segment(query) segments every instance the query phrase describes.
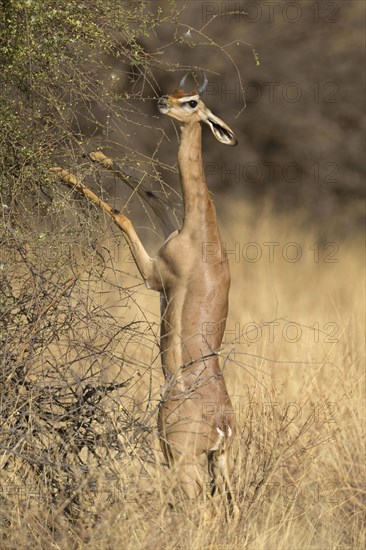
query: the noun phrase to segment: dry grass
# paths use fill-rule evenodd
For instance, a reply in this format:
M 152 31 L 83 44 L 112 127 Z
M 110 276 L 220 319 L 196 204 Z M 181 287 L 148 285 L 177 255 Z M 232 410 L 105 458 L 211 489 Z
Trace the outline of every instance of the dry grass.
M 239 434 L 234 464 L 235 487 L 242 517 L 236 522 L 225 524 L 223 512 L 205 497 L 195 503 L 179 502 L 174 509 L 161 514 L 171 495 L 168 472 L 162 463 L 156 436 L 156 405 L 162 378 L 156 354 L 156 337 L 147 326 L 157 321 L 158 298 L 144 290 L 129 301 L 109 285 L 99 287 L 100 299 L 109 312 L 123 324 L 140 319 L 145 325 L 139 340 L 127 337 L 112 349 L 116 358 L 129 358 L 121 370 L 123 381 L 134 377 L 122 394 L 105 391 L 101 400 L 85 402 L 89 444 L 82 443 L 64 437 L 58 432 L 60 456 L 50 442 L 45 419 L 28 428 L 27 435 L 0 457 L 2 487 L 0 513 L 0 538 L 2 548 L 249 548 L 258 549 L 289 548 L 363 548 L 365 543 L 364 432 L 364 261 L 362 244 L 353 239 L 335 243 L 339 247 L 324 248 L 331 237 L 323 238 L 319 245 L 319 259 L 313 244 L 318 241 L 317 234 L 290 215 L 281 219 L 273 215 L 269 207 L 255 212 L 238 201 L 220 214 L 221 219 L 231 222 L 221 230 L 228 250 L 239 246 L 240 258 L 231 257 L 232 284 L 230 316 L 222 355 L 227 383 L 234 402 Z M 53 478 L 44 465 L 32 469 L 25 459 L 25 437 L 29 443 L 49 445 Z M 43 392 L 24 385 L 13 397 L 13 414 L 16 418 L 26 406 L 30 417 Z M 100 367 L 104 383 L 115 380 L 115 363 L 110 354 Z M 17 423 L 7 418 L 3 428 L 2 442 L 5 430 L 16 429 Z M 296 262 L 286 261 L 281 254 L 285 250 L 289 259 L 301 250 L 301 258 Z M 263 256 L 256 262 L 248 261 L 260 247 Z M 276 242 L 273 259 L 269 255 L 269 242 Z M 40 368 L 39 361 L 33 371 L 35 381 Z M 89 417 L 93 416 L 100 421 L 97 427 Z M 127 286 L 128 277 L 124 275 L 120 282 Z M 101 317 L 103 326 L 108 326 L 108 318 Z M 61 465 L 68 464 L 67 477 Z

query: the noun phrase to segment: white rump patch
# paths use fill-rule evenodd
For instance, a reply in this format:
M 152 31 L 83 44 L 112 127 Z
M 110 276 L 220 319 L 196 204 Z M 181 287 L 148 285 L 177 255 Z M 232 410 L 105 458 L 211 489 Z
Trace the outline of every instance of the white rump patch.
M 209 450 L 211 451 L 215 451 L 219 449 L 222 442 L 225 436 L 225 435 L 224 431 L 217 427 L 216 428 L 216 429 L 219 435 L 218 439 L 215 445 Z

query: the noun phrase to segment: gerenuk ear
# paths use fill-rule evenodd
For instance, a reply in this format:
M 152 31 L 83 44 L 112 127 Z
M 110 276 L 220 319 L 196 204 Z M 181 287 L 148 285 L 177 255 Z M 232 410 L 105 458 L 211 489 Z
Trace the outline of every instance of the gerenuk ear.
M 207 108 L 206 116 L 202 117 L 202 119 L 205 123 L 209 125 L 213 134 L 218 141 L 226 145 L 237 146 L 238 142 L 233 132 L 227 124 L 223 122 L 220 118 L 214 115 Z

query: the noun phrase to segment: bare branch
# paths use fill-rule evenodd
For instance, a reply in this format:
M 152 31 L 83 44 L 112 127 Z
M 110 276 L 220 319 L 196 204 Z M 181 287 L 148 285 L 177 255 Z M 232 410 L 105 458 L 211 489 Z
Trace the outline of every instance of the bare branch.
M 173 232 L 177 229 L 176 228 L 170 218 L 169 212 L 167 211 L 166 202 L 159 197 L 152 191 L 150 190 L 139 181 L 131 176 L 124 173 L 120 166 L 114 161 L 99 151 L 93 151 L 88 154 L 89 159 L 99 164 L 104 168 L 112 172 L 114 176 L 122 181 L 138 194 L 141 199 L 147 204 L 148 204 L 158 219 L 165 239 Z

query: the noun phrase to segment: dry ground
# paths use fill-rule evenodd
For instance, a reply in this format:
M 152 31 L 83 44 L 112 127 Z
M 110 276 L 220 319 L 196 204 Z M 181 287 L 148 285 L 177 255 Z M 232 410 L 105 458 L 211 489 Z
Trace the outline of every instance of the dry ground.
M 269 205 L 256 210 L 248 208 L 243 201 L 220 208 L 222 236 L 230 255 L 232 282 L 230 314 L 222 354 L 226 380 L 233 400 L 238 428 L 238 439 L 233 462 L 235 486 L 241 517 L 235 522 L 225 523 L 223 511 L 205 496 L 197 502 L 178 502 L 174 509 L 161 513 L 168 501 L 178 498 L 171 495 L 168 473 L 162 463 L 156 436 L 156 405 L 162 381 L 156 347 L 156 325 L 137 342 L 131 337 L 118 352 L 129 356 L 129 366 L 122 371 L 124 380 L 134 375 L 133 382 L 119 400 L 111 400 L 97 459 L 86 446 L 80 450 L 80 463 L 88 467 L 78 486 L 59 498 L 54 493 L 51 505 L 47 496 L 51 491 L 49 479 L 42 480 L 42 469 L 36 474 L 14 465 L 3 470 L 1 521 L 2 548 L 187 548 L 318 549 L 363 548 L 365 543 L 364 430 L 365 385 L 364 350 L 364 262 L 363 243 L 354 238 L 340 241 L 330 237 L 320 240 L 316 231 L 308 227 L 291 213 L 280 218 L 272 213 Z M 158 299 L 148 290 L 140 290 L 134 297 L 137 307 L 110 288 L 99 289 L 105 307 L 125 323 L 129 320 L 157 321 Z M 133 419 L 150 426 L 149 440 L 153 454 L 141 456 L 136 438 L 129 440 L 125 430 L 118 436 L 125 452 L 122 457 L 114 445 L 106 444 L 108 432 L 119 431 L 118 418 L 129 404 L 134 403 Z M 114 369 L 109 368 L 105 378 L 112 381 Z

